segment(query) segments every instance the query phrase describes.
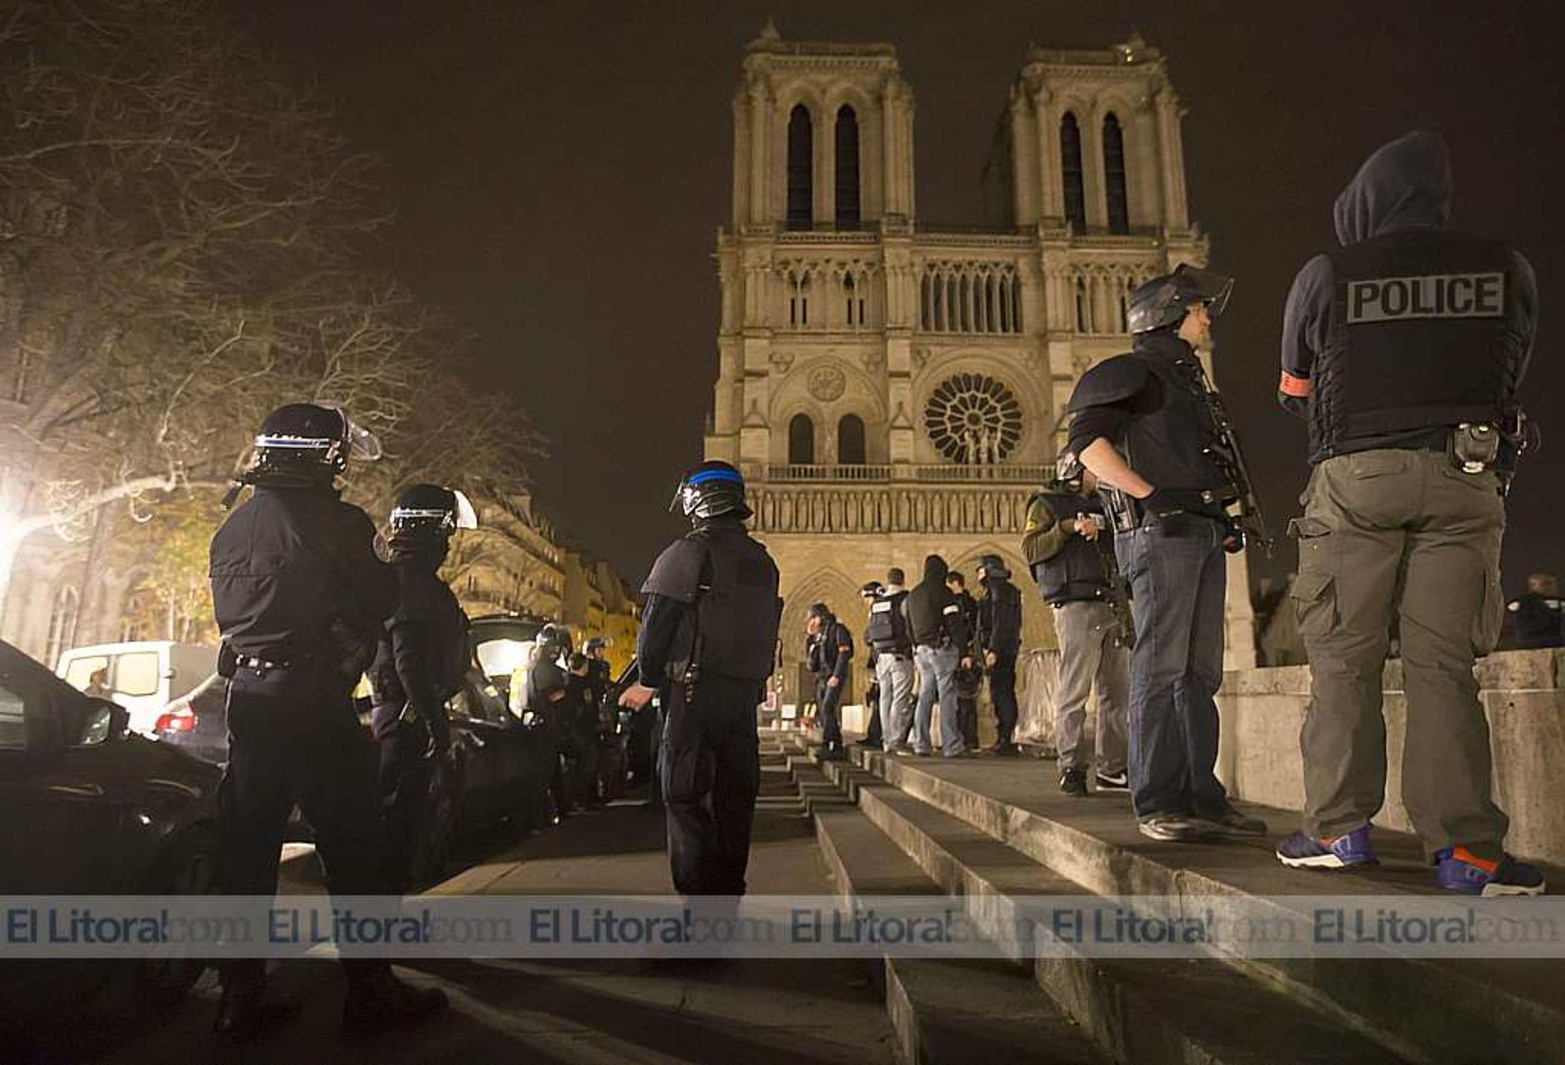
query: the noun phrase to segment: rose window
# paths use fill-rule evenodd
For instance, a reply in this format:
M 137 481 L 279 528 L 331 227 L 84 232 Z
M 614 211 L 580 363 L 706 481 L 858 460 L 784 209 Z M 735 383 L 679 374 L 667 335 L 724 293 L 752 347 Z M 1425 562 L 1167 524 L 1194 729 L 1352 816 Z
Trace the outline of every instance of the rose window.
M 997 464 L 1014 450 L 1021 437 L 1022 413 L 1018 400 L 1007 387 L 995 379 L 984 374 L 962 373 L 946 379 L 931 394 L 925 409 L 925 428 L 931 440 L 949 462 L 972 465 Z

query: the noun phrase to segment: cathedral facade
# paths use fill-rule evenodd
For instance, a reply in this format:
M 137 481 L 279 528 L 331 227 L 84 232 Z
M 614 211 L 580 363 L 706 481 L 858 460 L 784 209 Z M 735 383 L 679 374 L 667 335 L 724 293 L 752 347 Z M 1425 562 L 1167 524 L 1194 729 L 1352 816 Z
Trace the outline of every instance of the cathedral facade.
M 1078 376 L 1096 361 L 1128 349 L 1127 300 L 1135 286 L 1182 263 L 1205 264 L 1208 241 L 1188 216 L 1178 102 L 1161 55 L 1138 39 L 1102 52 L 1031 50 L 1012 84 L 982 181 L 982 224 L 928 228 L 915 211 L 914 100 L 892 45 L 787 42 L 769 26 L 748 48 L 734 102 L 733 210 L 717 241 L 721 290 L 720 369 L 705 444 L 705 456 L 737 464 L 748 480 L 756 533 L 771 550 L 782 572 L 784 699 L 797 699 L 805 610 L 824 600 L 856 630 L 863 621 L 858 586 L 900 565 L 915 584 L 927 553 L 939 553 L 975 585 L 974 564 L 983 553 L 1001 554 L 1024 590 L 1026 647 L 1053 646 L 1051 613 L 1035 594 L 1019 551 L 1028 497 L 1051 476 L 1066 401 Z M 1253 638 L 1242 556 L 1230 562 L 1230 664 L 1253 664 Z

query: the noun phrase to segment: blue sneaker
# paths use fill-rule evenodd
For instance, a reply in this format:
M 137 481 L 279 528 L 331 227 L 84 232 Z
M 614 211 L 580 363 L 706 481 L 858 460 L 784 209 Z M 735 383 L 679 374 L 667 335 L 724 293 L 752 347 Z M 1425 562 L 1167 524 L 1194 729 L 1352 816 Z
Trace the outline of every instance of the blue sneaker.
M 1340 869 L 1353 866 L 1378 864 L 1378 859 L 1370 840 L 1370 826 L 1366 825 L 1347 834 L 1320 839 L 1298 832 L 1279 842 L 1275 851 L 1278 860 L 1286 866 L 1301 868 Z
M 1546 884 L 1540 871 L 1535 867 L 1518 861 L 1507 854 L 1497 861 L 1478 858 L 1462 846 L 1436 851 L 1437 881 L 1440 888 L 1483 897 L 1536 896 L 1545 892 Z

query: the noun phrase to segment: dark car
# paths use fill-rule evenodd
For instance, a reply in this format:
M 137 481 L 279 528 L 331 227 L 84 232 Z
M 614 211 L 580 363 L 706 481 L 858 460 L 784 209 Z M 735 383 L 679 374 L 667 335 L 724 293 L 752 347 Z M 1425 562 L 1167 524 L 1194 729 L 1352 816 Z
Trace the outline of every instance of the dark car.
M 127 732 L 127 713 L 116 704 L 84 695 L 9 644 L 0 641 L 0 810 L 0 895 L 72 895 L 211 894 L 218 888 L 219 850 L 217 796 L 219 770 L 176 749 Z M 0 961 L 0 986 L 6 987 L 6 1012 L 16 1017 L 70 999 L 136 1012 L 159 1009 L 185 995 L 205 966 L 194 959 Z
M 506 820 L 523 829 L 544 828 L 553 818 L 547 791 L 549 752 L 538 728 L 509 711 L 503 694 L 474 666 L 466 676 L 461 689 L 447 702 L 453 749 L 432 782 L 429 816 L 415 856 L 414 879 L 423 883 L 440 877 L 453 844 L 463 835 Z M 156 738 L 218 765 L 227 761 L 226 682 L 215 674 L 185 697 L 170 704 L 156 722 Z M 295 810 L 287 838 L 302 841 L 312 840 L 310 827 Z M 360 718 L 368 731 L 367 703 Z

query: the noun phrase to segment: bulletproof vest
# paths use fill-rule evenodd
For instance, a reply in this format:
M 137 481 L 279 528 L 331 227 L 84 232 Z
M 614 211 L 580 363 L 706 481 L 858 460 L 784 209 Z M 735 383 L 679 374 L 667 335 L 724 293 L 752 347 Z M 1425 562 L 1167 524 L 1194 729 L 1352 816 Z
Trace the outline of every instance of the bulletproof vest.
M 1099 599 L 1110 586 L 1099 547 L 1074 533 L 1066 538 L 1060 551 L 1050 558 L 1032 565 L 1032 574 L 1045 601 L 1051 604 Z M 1041 493 L 1056 522 L 1071 519 L 1078 513 L 1102 515 L 1103 507 L 1099 499 L 1063 493 Z M 1112 535 L 1106 531 L 1099 535 Z
M 765 548 L 737 526 L 700 528 L 690 535 L 708 548 L 705 574 L 710 583 L 697 602 L 697 631 L 701 646 L 699 664 L 701 672 L 760 683 L 773 672 L 779 619 L 778 570 Z
M 988 581 L 983 609 L 986 620 L 985 642 L 990 650 L 1008 652 L 1017 650 L 1020 645 L 1022 617 L 1020 594 L 1009 580 L 1000 578 Z
M 906 591 L 901 591 L 888 595 L 878 596 L 871 605 L 866 635 L 877 652 L 909 654 L 912 649 L 912 639 L 905 612 Z
M 1524 342 L 1508 328 L 1513 284 L 1508 250 L 1503 243 L 1438 230 L 1424 229 L 1391 233 L 1331 253 L 1335 287 L 1329 332 L 1312 369 L 1312 394 L 1309 408 L 1310 462 L 1315 463 L 1341 451 L 1354 440 L 1473 422 L 1497 423 L 1516 408 L 1517 373 L 1525 353 Z
M 1148 386 L 1157 403 L 1149 409 L 1140 409 L 1128 423 L 1121 443 L 1128 464 L 1147 481 L 1161 489 L 1212 491 L 1221 499 L 1232 500 L 1238 494 L 1228 483 L 1222 468 L 1206 452 L 1216 441 L 1216 434 L 1196 370 L 1196 355 L 1186 343 L 1171 335 L 1150 335 L 1139 338 L 1131 357 L 1143 362 L 1152 377 Z

